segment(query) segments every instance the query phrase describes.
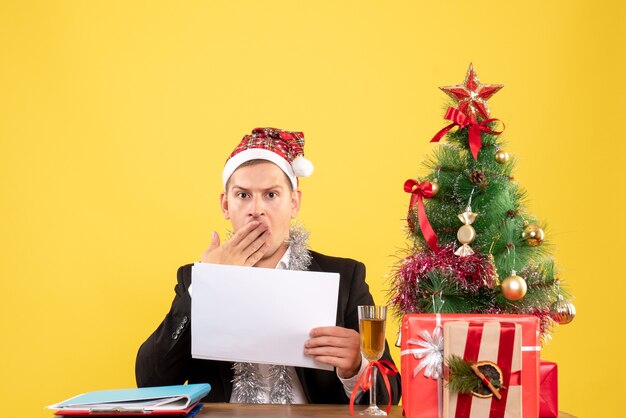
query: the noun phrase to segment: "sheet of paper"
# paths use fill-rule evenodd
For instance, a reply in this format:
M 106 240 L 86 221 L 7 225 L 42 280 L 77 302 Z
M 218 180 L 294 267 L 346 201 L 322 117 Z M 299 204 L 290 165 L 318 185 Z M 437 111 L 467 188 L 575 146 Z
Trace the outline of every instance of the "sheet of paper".
M 283 270 L 195 263 L 192 269 L 192 282 L 193 286 L 191 322 L 192 342 L 191 352 L 193 358 L 275 364 L 332 370 L 331 366 L 315 363 L 311 357 L 304 355 L 304 344 L 312 327 L 335 326 L 339 283 L 339 273 L 332 273 Z

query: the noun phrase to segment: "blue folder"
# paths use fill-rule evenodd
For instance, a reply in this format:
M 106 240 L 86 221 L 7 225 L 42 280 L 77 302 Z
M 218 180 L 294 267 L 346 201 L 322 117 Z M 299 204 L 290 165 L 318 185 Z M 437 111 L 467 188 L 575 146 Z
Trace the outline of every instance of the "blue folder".
M 210 384 L 203 384 L 196 384 L 140 388 L 94 391 L 79 395 L 57 404 L 52 405 L 47 408 L 61 411 L 82 410 L 94 412 L 125 412 L 140 411 L 144 412 L 151 411 L 176 411 L 188 408 L 198 402 L 210 392 Z

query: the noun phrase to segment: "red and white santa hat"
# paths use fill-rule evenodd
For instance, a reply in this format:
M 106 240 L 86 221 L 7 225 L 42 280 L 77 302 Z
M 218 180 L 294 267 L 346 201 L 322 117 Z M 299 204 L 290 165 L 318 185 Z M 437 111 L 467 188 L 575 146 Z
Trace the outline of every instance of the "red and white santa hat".
M 246 134 L 227 160 L 223 170 L 222 178 L 224 187 L 230 177 L 241 164 L 251 160 L 260 159 L 272 162 L 284 171 L 291 181 L 294 191 L 298 186 L 298 177 L 307 177 L 311 175 L 314 169 L 313 164 L 304 157 L 303 149 L 304 145 L 304 134 L 300 132 L 291 132 L 273 128 L 255 128 L 250 135 Z

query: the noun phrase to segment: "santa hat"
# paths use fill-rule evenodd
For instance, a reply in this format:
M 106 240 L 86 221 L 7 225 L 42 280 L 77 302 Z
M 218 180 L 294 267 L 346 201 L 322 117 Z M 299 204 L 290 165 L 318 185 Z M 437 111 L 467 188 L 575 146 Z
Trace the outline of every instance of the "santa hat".
M 298 186 L 297 177 L 307 177 L 311 175 L 314 168 L 312 163 L 304 157 L 303 149 L 304 145 L 304 134 L 300 132 L 291 132 L 273 128 L 255 128 L 250 135 L 244 136 L 240 143 L 235 149 L 227 160 L 223 170 L 222 178 L 224 187 L 230 177 L 239 166 L 248 161 L 258 159 L 266 160 L 274 163 L 288 176 L 295 190 Z

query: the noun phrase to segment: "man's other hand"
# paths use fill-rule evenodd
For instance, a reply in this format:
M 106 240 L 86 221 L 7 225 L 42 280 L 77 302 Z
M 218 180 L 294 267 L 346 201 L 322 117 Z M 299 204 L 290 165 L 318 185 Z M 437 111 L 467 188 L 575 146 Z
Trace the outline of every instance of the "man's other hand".
M 337 370 L 338 376 L 343 379 L 347 379 L 356 375 L 360 368 L 361 364 L 360 343 L 359 334 L 354 330 L 336 326 L 329 327 L 320 327 L 312 329 L 310 333 L 311 338 L 305 342 L 305 348 L 304 353 L 314 357 L 317 362 L 334 366 Z
M 235 233 L 232 238 L 220 245 L 220 238 L 216 231 L 212 233 L 212 240 L 208 249 L 204 251 L 201 257 L 201 261 L 207 263 L 246 266 L 254 266 L 264 255 L 269 248 L 269 240 L 270 232 L 266 224 L 256 221 L 252 221 Z

